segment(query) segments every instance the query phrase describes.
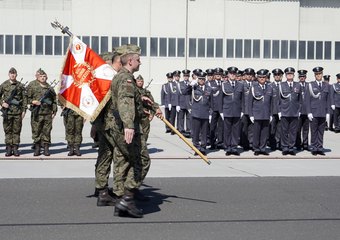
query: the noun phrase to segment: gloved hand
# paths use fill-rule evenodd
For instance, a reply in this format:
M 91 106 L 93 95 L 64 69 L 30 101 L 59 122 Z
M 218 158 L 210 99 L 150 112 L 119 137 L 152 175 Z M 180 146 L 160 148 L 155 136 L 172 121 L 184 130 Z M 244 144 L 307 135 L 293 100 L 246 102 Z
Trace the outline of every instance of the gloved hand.
M 308 116 L 309 121 L 312 121 L 313 119 L 313 114 L 311 113 L 309 113 Z
M 335 105 L 331 105 L 332 110 L 335 110 Z
M 178 113 L 181 109 L 180 106 L 176 106 L 176 110 Z
M 240 117 L 242 118 L 244 114 L 245 113 L 241 112 L 241 116 Z
M 209 123 L 211 123 L 212 116 L 210 114 L 209 117 Z
M 299 111 L 298 116 L 300 119 L 301 114 Z
M 190 83 L 191 86 L 193 86 L 197 85 L 197 80 L 192 80 Z
M 280 111 L 278 114 L 279 121 L 280 119 L 281 121 L 281 115 L 282 115 Z
M 326 121 L 328 125 L 329 128 L 330 120 L 330 114 L 326 114 Z
M 169 104 L 168 105 L 169 110 L 171 110 L 172 106 L 173 105 Z
M 253 124 L 254 122 L 254 117 L 252 116 L 251 115 L 250 120 Z
M 269 120 L 271 124 L 273 117 L 271 115 Z
M 220 115 L 222 119 L 223 120 L 224 120 L 224 116 L 223 113 L 220 113 Z

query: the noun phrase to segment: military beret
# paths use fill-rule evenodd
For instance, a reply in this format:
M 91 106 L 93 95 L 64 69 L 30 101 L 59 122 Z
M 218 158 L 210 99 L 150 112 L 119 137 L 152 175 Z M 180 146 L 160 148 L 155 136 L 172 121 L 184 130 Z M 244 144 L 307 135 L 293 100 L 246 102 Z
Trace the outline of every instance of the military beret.
M 113 52 L 103 52 L 105 53 L 101 53 L 100 56 L 104 61 L 111 61 L 113 56 Z
M 116 51 L 116 52 L 122 56 L 126 55 L 127 54 L 139 54 L 139 55 L 141 54 L 141 50 L 139 46 L 132 44 L 128 44 L 120 46 L 114 50 Z
M 189 75 L 191 71 L 187 69 L 186 69 L 182 71 L 183 75 Z
M 313 67 L 313 72 L 316 73 L 318 73 L 323 72 L 323 68 L 321 67 L 315 67 L 314 69 Z
M 143 75 L 138 75 L 136 78 L 136 80 L 144 80 L 142 76 Z
M 244 72 L 245 71 L 243 71 L 239 69 L 236 71 L 236 75 L 241 75 L 242 76 Z
M 270 70 L 264 69 L 259 69 L 261 70 L 257 71 L 257 73 L 256 73 L 258 77 L 266 77 L 269 71 Z
M 16 74 L 17 72 L 17 70 L 13 67 L 12 66 L 9 70 L 9 73 Z
M 306 70 L 299 70 L 297 71 L 300 77 L 301 76 L 306 76 L 306 75 L 308 71 Z
M 328 81 L 329 83 L 330 79 L 330 75 L 324 75 L 323 77 L 324 81 Z
M 337 79 L 340 79 L 340 73 L 339 73 L 337 74 L 336 75 Z
M 237 67 L 230 67 L 227 69 L 228 73 L 237 73 L 238 69 Z
M 193 74 L 197 75 L 198 72 L 202 72 L 202 69 L 196 68 L 198 69 L 193 70 Z
M 198 78 L 201 79 L 205 79 L 207 74 L 208 73 L 201 71 L 203 72 L 198 72 L 197 75 Z
M 284 72 L 279 68 L 276 68 L 272 70 L 273 75 L 283 75 Z
M 292 67 L 287 67 L 284 71 L 284 73 L 287 73 L 285 74 L 290 73 L 295 73 L 295 69 Z
M 218 67 L 214 69 L 214 74 L 218 75 L 222 75 L 223 73 L 223 69 L 219 67 Z
M 247 68 L 244 70 L 244 74 L 249 75 L 255 75 L 255 70 L 251 68 Z
M 174 73 L 170 72 L 166 74 L 166 77 L 169 78 L 173 78 L 173 74 Z
M 210 68 L 206 70 L 207 75 L 209 76 L 213 75 L 215 71 L 213 71 L 215 70 Z
M 180 75 L 181 73 L 181 71 L 177 70 L 173 72 L 174 77 L 176 75 Z

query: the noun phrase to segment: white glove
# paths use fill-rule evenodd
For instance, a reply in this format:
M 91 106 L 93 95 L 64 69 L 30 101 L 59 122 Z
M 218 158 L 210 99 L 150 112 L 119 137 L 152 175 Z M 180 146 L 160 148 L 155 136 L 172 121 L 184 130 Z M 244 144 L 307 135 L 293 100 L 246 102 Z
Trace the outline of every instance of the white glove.
M 169 104 L 168 105 L 169 110 L 171 110 L 172 106 L 173 105 Z
M 311 113 L 309 113 L 308 116 L 309 121 L 312 121 L 313 119 L 313 114 Z
M 281 115 L 282 115 L 280 111 L 278 114 L 279 121 L 280 119 L 281 121 Z
M 271 124 L 273 117 L 271 115 L 269 120 Z
M 326 121 L 329 127 L 330 123 L 330 114 L 326 114 Z
M 223 120 L 224 120 L 224 116 L 223 113 L 220 113 L 220 115 L 222 119 Z
M 300 119 L 301 114 L 299 111 L 298 116 Z
M 332 110 L 335 110 L 335 105 L 331 105 Z
M 252 116 L 251 115 L 250 120 L 253 124 L 254 122 L 254 117 Z
M 178 113 L 181 109 L 180 106 L 176 106 L 176 110 Z
M 210 114 L 209 117 L 209 123 L 211 123 L 212 116 Z
M 241 116 L 240 117 L 242 118 L 244 114 L 245 113 L 241 112 Z
M 191 86 L 193 86 L 197 85 L 197 80 L 195 79 L 196 80 L 192 80 L 190 83 Z

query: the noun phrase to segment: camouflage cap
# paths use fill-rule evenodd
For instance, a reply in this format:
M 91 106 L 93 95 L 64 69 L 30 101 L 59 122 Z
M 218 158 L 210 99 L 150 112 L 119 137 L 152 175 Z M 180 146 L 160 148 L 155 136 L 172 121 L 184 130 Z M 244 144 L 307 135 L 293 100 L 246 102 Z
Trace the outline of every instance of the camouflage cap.
M 139 54 L 139 55 L 141 54 L 141 50 L 139 46 L 132 44 L 126 44 L 128 45 L 123 45 L 115 49 L 115 51 L 121 55 L 122 56 L 128 54 Z
M 16 74 L 17 72 L 17 70 L 13 67 L 12 66 L 9 70 L 9 73 Z
M 136 78 L 136 80 L 144 80 L 142 76 L 143 75 L 138 75 Z
M 39 68 L 37 72 L 38 74 L 43 75 L 47 75 L 45 71 L 40 68 Z
M 104 61 L 111 61 L 113 56 L 113 52 L 103 52 L 105 53 L 101 53 L 100 56 Z

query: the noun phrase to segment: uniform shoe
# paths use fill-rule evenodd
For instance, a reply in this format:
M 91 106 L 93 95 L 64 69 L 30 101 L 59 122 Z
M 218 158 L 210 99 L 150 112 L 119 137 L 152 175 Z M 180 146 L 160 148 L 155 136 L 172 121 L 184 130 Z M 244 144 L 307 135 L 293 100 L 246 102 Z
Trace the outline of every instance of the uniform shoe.
M 316 156 L 318 153 L 317 151 L 311 151 L 312 155 Z
M 41 147 L 40 143 L 35 143 L 34 150 L 34 156 L 39 156 L 40 154 Z
M 80 145 L 74 145 L 74 154 L 77 156 L 81 156 L 80 149 Z
M 126 212 L 131 216 L 137 218 L 142 218 L 143 216 L 143 214 L 141 210 L 136 207 L 134 199 L 134 195 L 133 192 L 129 191 L 126 191 L 126 192 L 118 202 L 116 202 L 115 209 L 115 215 L 118 214 L 116 215 L 124 214 L 120 212 Z
M 43 154 L 46 156 L 50 156 L 49 149 L 49 144 L 45 143 L 44 146 L 44 150 Z
M 320 155 L 325 156 L 325 153 L 322 151 L 321 151 L 316 152 Z
M 74 154 L 74 146 L 70 144 L 69 146 L 68 144 L 69 150 L 68 156 L 73 156 Z
M 20 156 L 18 149 L 18 145 L 13 145 L 13 155 L 17 157 Z
M 109 188 L 107 188 L 99 190 L 97 201 L 97 206 L 115 206 L 116 201 L 116 197 L 113 197 L 109 194 L 108 189 Z
M 5 156 L 7 157 L 12 156 L 12 146 L 10 144 L 6 144 L 6 151 Z

